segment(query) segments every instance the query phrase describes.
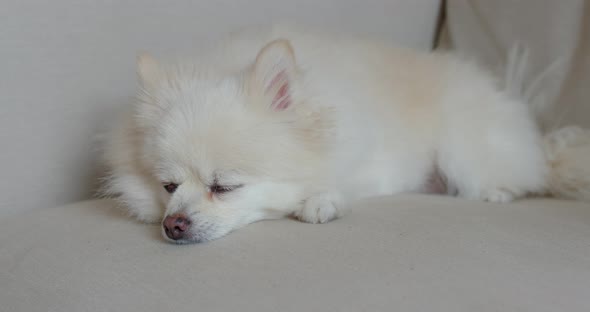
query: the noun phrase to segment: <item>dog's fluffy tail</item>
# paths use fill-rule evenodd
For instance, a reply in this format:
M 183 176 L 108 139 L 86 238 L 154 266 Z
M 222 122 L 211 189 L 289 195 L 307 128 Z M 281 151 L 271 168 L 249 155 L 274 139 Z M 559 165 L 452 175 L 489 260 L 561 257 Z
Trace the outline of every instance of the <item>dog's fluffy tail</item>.
M 546 195 L 561 198 L 578 200 L 590 202 L 590 130 L 574 126 L 559 127 L 560 120 L 553 120 L 554 126 L 544 132 L 543 141 L 544 149 L 550 170 L 546 182 Z M 555 78 L 563 74 L 563 64 L 560 59 L 555 61 L 533 79 L 530 84 L 525 85 L 529 55 L 527 49 L 517 44 L 510 50 L 507 60 L 504 80 L 506 91 L 509 95 L 521 98 L 528 104 L 531 112 L 539 123 L 546 121 L 547 115 L 552 109 L 554 101 L 548 95 L 556 85 Z
M 550 170 L 547 180 L 548 195 L 563 198 L 572 199 L 590 202 L 590 130 L 581 128 L 576 126 L 568 126 L 545 134 L 544 139 L 544 147 Z

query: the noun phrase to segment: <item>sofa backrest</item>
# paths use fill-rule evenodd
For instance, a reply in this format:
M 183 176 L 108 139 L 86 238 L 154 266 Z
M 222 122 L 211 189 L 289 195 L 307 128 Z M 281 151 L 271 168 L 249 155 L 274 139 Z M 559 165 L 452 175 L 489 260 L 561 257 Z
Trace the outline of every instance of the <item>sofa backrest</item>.
M 298 23 L 329 28 L 371 33 L 405 45 L 426 49 L 431 48 L 439 7 L 439 0 L 253 0 L 185 1 L 143 0 L 121 1 L 34 0 L 30 1 L 6 0 L 0 6 L 0 163 L 2 175 L 0 182 L 0 217 L 31 209 L 51 207 L 91 197 L 96 186 L 98 152 L 95 137 L 107 120 L 111 119 L 115 106 L 127 104 L 135 91 L 135 59 L 138 51 L 150 51 L 158 56 L 198 47 L 208 39 L 245 25 L 287 20 Z

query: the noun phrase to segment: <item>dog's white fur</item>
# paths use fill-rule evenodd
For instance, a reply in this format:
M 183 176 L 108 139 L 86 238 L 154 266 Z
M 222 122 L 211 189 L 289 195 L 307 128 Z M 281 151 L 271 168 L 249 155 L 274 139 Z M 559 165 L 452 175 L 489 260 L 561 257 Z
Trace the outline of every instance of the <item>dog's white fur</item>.
M 411 192 L 428 192 L 433 178 L 444 186 L 441 190 L 464 198 L 504 203 L 529 194 L 552 194 L 588 199 L 590 180 L 588 176 L 589 143 L 573 152 L 573 145 L 555 142 L 577 142 L 590 135 L 569 129 L 544 141 L 529 108 L 524 101 L 506 92 L 490 74 L 471 63 L 443 53 L 426 53 L 403 49 L 373 40 L 295 31 L 287 28 L 276 27 L 266 31 L 245 32 L 232 36 L 193 61 L 165 65 L 144 54 L 138 62 L 140 89 L 137 103 L 114 131 L 106 149 L 106 160 L 111 170 L 107 185 L 108 194 L 117 194 L 130 213 L 142 221 L 159 223 L 163 216 L 181 212 L 188 213 L 193 223 L 190 238 L 178 242 L 210 241 L 251 222 L 293 215 L 306 222 L 323 223 L 340 216 L 345 202 L 363 197 Z M 214 183 L 241 187 L 230 192 L 213 194 L 210 188 Z M 178 189 L 170 196 L 162 186 L 166 182 L 179 183 Z M 580 176 L 578 167 L 584 167 L 586 176 Z M 560 166 L 569 170 L 557 172 Z

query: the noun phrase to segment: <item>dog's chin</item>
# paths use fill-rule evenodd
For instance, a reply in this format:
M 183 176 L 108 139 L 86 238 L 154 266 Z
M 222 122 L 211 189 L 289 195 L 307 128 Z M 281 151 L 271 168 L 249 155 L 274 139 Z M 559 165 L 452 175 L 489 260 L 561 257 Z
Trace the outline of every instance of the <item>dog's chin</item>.
M 174 240 L 167 238 L 169 237 L 164 237 L 165 240 L 169 243 L 179 245 L 198 244 L 207 242 L 211 240 L 213 239 L 203 238 L 194 238 L 184 239 Z

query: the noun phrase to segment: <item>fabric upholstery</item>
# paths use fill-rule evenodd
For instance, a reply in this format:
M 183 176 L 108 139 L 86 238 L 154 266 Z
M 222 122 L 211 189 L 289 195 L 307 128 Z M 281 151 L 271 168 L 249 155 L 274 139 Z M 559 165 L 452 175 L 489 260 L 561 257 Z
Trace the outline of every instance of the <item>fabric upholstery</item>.
M 590 205 L 581 203 L 539 199 L 521 201 L 506 205 L 489 204 L 435 196 L 404 195 L 363 201 L 355 204 L 352 213 L 343 218 L 324 225 L 312 225 L 290 220 L 260 222 L 237 231 L 222 239 L 205 244 L 178 246 L 162 242 L 158 225 L 141 225 L 121 215 L 111 201 L 89 201 L 51 209 L 41 209 L 0 220 L 0 311 L 176 311 L 426 311 L 479 312 L 496 311 L 575 312 L 590 311 L 588 292 L 590 288 Z

